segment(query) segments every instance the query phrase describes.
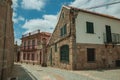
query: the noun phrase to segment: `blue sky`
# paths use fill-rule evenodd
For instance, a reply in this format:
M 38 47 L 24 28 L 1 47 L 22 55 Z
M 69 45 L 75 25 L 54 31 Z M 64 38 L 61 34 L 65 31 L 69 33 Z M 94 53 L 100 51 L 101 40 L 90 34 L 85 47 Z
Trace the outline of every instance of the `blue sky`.
M 52 34 L 53 29 L 54 31 L 55 25 L 56 25 L 60 10 L 63 4 L 64 5 L 68 5 L 84 9 L 90 7 L 111 2 L 120 1 L 120 0 L 12 0 L 13 2 L 13 17 L 14 27 L 14 31 L 15 41 L 17 41 L 19 45 L 21 43 L 20 39 L 22 36 L 22 34 L 26 34 L 26 33 L 34 31 L 38 29 L 40 29 L 42 31 L 51 32 Z M 107 14 L 118 17 L 120 18 L 120 4 L 114 4 L 116 5 L 108 6 L 107 6 L 99 8 L 92 10 L 93 11 L 99 12 L 102 13 Z

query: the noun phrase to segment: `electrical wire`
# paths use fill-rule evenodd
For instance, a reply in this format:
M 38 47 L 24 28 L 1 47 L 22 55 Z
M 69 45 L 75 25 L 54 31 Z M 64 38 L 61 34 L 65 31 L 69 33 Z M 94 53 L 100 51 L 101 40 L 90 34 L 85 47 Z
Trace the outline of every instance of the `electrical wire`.
M 102 7 L 111 5 L 120 3 L 120 1 L 116 2 L 115 2 L 104 4 L 100 5 L 91 7 L 89 8 L 85 8 L 88 9 L 92 9 Z

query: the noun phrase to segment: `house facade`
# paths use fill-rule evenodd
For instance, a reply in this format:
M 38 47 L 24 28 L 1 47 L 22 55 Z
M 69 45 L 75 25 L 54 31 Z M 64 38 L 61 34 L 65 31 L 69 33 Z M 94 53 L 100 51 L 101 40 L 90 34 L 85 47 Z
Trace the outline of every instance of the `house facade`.
M 120 67 L 120 24 L 120 19 L 116 18 L 115 17 L 102 14 L 81 9 L 80 9 L 73 7 L 67 6 L 63 6 L 61 10 L 61 11 L 58 22 L 54 31 L 49 42 L 48 51 L 47 56 L 48 54 L 48 65 L 60 68 L 67 69 L 75 70 L 76 69 L 86 69 L 105 68 Z
M 21 46 L 17 45 L 17 41 L 15 45 L 14 43 L 14 53 L 15 51 L 14 58 L 14 62 L 20 62 L 20 47 Z
M 51 35 L 50 33 L 44 32 L 40 32 L 40 30 L 39 30 L 37 31 L 36 31 L 23 35 L 21 39 L 22 39 L 22 45 L 20 53 L 20 62 L 25 63 L 29 63 L 34 65 L 35 64 L 39 64 L 43 66 L 46 66 L 46 46 L 47 42 L 49 39 Z
M 13 57 L 14 53 L 14 35 L 13 26 L 12 17 L 13 9 L 11 8 L 12 2 L 12 0 L 0 0 L 0 80 L 6 80 L 10 77 L 10 73 L 11 73 L 14 62 L 14 55 Z

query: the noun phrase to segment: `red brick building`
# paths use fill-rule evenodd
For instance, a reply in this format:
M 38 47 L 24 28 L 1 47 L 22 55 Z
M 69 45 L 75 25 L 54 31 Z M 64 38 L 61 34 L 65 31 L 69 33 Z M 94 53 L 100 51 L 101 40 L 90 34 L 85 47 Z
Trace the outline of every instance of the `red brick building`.
M 40 30 L 36 31 L 35 31 L 31 33 L 29 33 L 25 35 L 23 35 L 21 39 L 22 39 L 22 44 L 21 48 L 20 61 L 23 63 L 30 63 L 34 65 L 35 64 L 41 64 L 42 66 L 46 66 L 46 44 L 48 41 L 51 35 L 50 33 L 46 32 L 40 32 Z

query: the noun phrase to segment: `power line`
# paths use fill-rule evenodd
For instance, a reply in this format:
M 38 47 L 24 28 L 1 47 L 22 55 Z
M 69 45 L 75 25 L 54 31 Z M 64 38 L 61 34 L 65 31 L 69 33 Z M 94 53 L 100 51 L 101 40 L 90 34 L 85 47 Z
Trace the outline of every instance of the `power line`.
M 102 7 L 111 5 L 120 3 L 120 1 L 116 2 L 115 2 L 104 4 L 100 5 L 91 7 L 89 8 L 85 8 L 88 9 L 92 9 Z

